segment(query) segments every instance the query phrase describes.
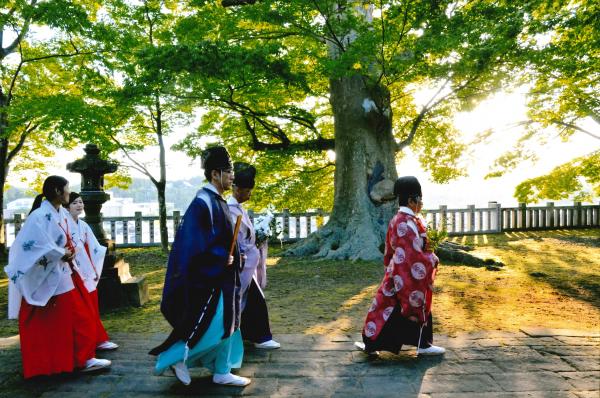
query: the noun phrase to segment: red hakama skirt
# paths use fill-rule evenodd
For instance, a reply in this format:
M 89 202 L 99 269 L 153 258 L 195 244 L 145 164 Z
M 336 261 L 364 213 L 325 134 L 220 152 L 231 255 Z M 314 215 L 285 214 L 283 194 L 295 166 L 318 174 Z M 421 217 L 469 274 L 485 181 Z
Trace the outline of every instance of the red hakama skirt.
M 48 375 L 72 371 L 85 366 L 86 361 L 94 357 L 97 340 L 97 306 L 92 306 L 92 299 L 78 274 L 73 271 L 72 278 L 75 287 L 71 291 L 52 297 L 44 307 L 30 305 L 23 299 L 21 304 L 19 316 L 19 328 L 24 379 L 40 375 Z
M 89 297 L 91 302 L 91 304 L 94 310 L 94 316 L 96 324 L 96 345 L 108 341 L 109 337 L 104 327 L 100 318 L 98 302 L 98 294 L 97 289 L 89 293 Z

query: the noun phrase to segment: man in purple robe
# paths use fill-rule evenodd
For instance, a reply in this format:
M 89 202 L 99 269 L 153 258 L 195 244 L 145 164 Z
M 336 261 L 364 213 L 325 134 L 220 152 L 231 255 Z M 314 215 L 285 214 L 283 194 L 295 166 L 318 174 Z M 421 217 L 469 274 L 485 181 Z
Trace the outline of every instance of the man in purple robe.
M 256 244 L 256 238 L 253 223 L 242 204 L 249 200 L 255 184 L 256 169 L 247 163 L 238 162 L 234 164 L 235 177 L 232 191 L 234 195 L 227 200 L 232 218 L 234 220 L 241 216 L 241 226 L 237 238 L 237 242 L 245 265 L 241 274 L 241 329 L 243 338 L 252 342 L 257 349 L 276 349 L 280 347 L 279 343 L 272 339 L 269 323 L 266 301 L 259 280 L 266 281 L 266 275 L 260 275 L 266 272 L 266 241 L 262 244 L 260 249 Z

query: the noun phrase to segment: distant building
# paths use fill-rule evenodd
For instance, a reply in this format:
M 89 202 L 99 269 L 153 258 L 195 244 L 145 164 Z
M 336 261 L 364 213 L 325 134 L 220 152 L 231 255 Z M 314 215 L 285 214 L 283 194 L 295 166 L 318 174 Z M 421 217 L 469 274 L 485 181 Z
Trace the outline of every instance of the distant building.
M 22 214 L 27 215 L 30 210 L 34 200 L 34 198 L 20 198 L 7 203 L 6 207 L 3 211 L 3 216 L 5 219 L 9 218 L 13 218 L 15 214 Z
M 157 216 L 159 212 L 158 202 L 134 202 L 132 198 L 122 198 L 114 197 L 113 193 L 109 192 L 111 195 L 111 199 L 103 204 L 101 211 L 104 217 L 119 217 L 134 216 L 136 212 L 141 212 L 143 216 Z M 174 209 L 174 203 L 170 202 L 166 202 L 167 213 L 170 214 Z

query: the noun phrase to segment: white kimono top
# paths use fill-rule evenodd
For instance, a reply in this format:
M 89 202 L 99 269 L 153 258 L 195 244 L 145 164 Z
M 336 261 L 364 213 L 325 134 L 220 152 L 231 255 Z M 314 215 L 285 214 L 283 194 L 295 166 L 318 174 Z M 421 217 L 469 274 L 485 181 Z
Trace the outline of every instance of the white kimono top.
M 229 207 L 232 219 L 232 223 L 234 226 L 238 215 L 242 215 L 242 220 L 237 239 L 237 243 L 239 247 L 240 252 L 246 256 L 245 264 L 241 274 L 241 295 L 243 295 L 250 285 L 252 278 L 255 278 L 258 286 L 264 289 L 266 282 L 266 243 L 264 251 L 256 247 L 256 243 L 254 227 L 252 222 L 246 210 L 237 201 L 234 197 L 230 197 L 227 202 Z
M 52 296 L 58 295 L 69 291 L 74 288 L 69 264 L 61 260 L 65 253 L 65 246 L 69 229 L 68 220 L 71 216 L 62 206 L 58 210 L 49 202 L 45 199 L 39 208 L 34 211 L 29 215 L 10 248 L 8 265 L 4 268 L 9 278 L 9 308 L 8 315 L 9 319 L 17 319 L 22 297 L 31 305 L 40 306 L 45 306 Z
M 74 261 L 77 266 L 77 271 L 83 281 L 88 292 L 92 292 L 96 289 L 103 267 L 104 259 L 107 248 L 101 245 L 98 241 L 89 225 L 84 221 L 80 219 L 76 221 L 71 217 L 69 217 L 69 227 L 73 242 L 76 247 L 76 253 Z

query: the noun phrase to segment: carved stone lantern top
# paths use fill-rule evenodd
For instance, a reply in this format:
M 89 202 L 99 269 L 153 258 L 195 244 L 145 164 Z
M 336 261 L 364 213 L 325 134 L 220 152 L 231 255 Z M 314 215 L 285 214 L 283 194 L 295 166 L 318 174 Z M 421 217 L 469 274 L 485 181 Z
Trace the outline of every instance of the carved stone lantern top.
M 103 175 L 108 173 L 112 173 L 116 171 L 118 167 L 117 163 L 100 158 L 100 151 L 97 145 L 93 144 L 87 144 L 84 150 L 86 154 L 83 158 L 75 160 L 76 161 L 67 164 L 67 170 L 81 174 L 82 178 L 81 191 L 103 191 L 104 183 Z

